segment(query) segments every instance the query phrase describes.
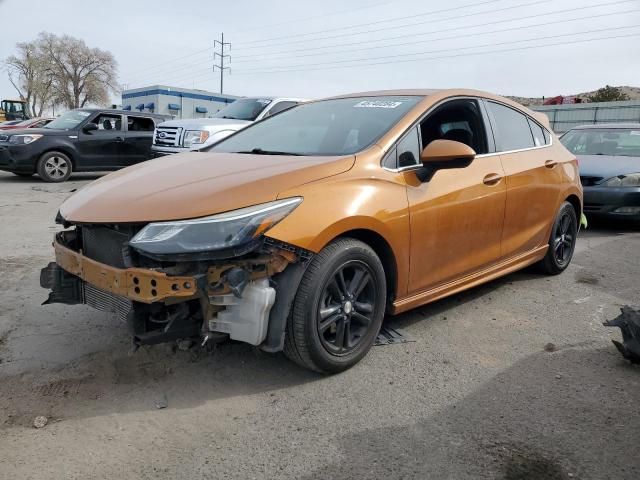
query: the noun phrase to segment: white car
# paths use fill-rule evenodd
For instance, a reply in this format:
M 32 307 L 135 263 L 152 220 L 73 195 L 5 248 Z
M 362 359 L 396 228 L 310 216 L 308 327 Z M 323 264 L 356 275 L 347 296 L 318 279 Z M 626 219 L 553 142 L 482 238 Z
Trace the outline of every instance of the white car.
M 252 98 L 240 98 L 218 112 L 211 118 L 186 119 L 166 121 L 158 125 L 154 132 L 152 148 L 155 157 L 176 153 L 200 150 L 253 123 L 307 101 L 299 98 L 269 97 L 254 97 Z

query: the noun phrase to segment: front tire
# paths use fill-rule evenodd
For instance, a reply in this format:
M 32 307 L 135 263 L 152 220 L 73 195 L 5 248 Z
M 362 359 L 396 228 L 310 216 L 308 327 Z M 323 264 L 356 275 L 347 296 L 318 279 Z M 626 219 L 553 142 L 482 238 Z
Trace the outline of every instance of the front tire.
M 358 363 L 368 352 L 375 340 L 383 320 L 386 302 L 386 281 L 382 263 L 376 254 L 366 243 L 350 238 L 342 238 L 331 243 L 315 256 L 301 280 L 287 324 L 284 352 L 291 360 L 308 369 L 323 373 L 335 373 L 343 371 Z
M 578 229 L 577 214 L 572 204 L 565 201 L 560 207 L 553 225 L 549 242 L 549 247 L 545 256 L 539 265 L 543 272 L 553 276 L 562 273 L 569 266 L 574 252 L 577 236 Z
M 70 176 L 72 172 L 72 163 L 70 158 L 66 155 L 60 152 L 53 151 L 43 154 L 40 158 L 37 165 L 37 172 L 41 179 L 47 182 L 53 182 L 57 183 L 66 181 Z

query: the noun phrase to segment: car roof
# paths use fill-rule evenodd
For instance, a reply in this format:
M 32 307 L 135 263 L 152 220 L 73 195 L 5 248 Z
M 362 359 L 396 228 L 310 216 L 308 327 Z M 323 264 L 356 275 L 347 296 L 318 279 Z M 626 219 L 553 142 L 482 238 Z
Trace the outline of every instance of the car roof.
M 113 109 L 86 108 L 78 109 L 77 110 L 94 113 L 97 112 L 107 113 L 128 115 L 133 116 L 144 116 L 160 118 L 171 118 L 171 115 L 159 114 L 147 112 L 133 112 L 129 110 Z
M 525 106 L 505 97 L 479 90 L 459 88 L 452 88 L 450 89 L 402 89 L 369 91 L 352 93 L 325 98 L 320 100 L 360 97 L 393 96 L 416 96 L 423 97 L 423 102 L 428 101 L 438 101 L 453 97 L 478 97 L 496 101 L 513 107 L 527 114 L 550 131 L 549 119 L 545 114 L 531 110 Z
M 592 124 L 582 125 L 571 128 L 571 130 L 584 129 L 600 129 L 604 128 L 611 129 L 640 129 L 640 123 L 602 123 L 600 124 Z

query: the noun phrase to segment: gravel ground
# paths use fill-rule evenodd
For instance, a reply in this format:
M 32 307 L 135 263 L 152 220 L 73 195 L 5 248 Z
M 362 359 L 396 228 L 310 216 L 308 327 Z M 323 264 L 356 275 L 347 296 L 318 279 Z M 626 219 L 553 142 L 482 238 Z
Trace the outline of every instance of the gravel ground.
M 82 306 L 40 305 L 47 293 L 39 287 L 39 270 L 51 260 L 51 237 L 56 228 L 53 221 L 59 202 L 95 176 L 78 176 L 63 185 L 53 185 L 0 173 L 0 218 L 2 226 L 0 265 L 4 287 L 0 293 L 0 479 L 18 479 L 333 478 L 542 479 L 640 479 L 640 415 L 640 369 L 623 361 L 609 340 L 620 337 L 620 330 L 603 328 L 602 321 L 616 316 L 622 304 L 640 304 L 640 232 L 620 225 L 597 226 L 581 234 L 572 266 L 562 275 L 548 278 L 525 270 L 388 321 L 406 332 L 413 343 L 374 347 L 363 363 L 342 374 L 326 378 L 301 370 L 279 355 L 269 355 L 243 344 L 222 344 L 212 353 L 197 355 L 160 346 L 131 353 L 127 329 L 114 318 Z M 48 424 L 39 429 L 32 427 L 36 416 L 47 416 Z

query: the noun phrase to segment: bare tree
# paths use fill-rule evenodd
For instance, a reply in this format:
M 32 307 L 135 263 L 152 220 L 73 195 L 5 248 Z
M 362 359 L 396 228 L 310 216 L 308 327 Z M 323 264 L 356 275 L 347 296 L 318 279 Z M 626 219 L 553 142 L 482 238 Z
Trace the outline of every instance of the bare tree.
M 5 62 L 8 68 L 9 79 L 21 98 L 27 102 L 27 107 L 29 115 L 41 116 L 44 109 L 52 103 L 53 97 L 53 80 L 47 72 L 48 62 L 41 49 L 38 41 L 22 42 L 16 45 L 17 53 L 7 58 Z
M 38 39 L 43 52 L 49 60 L 48 73 L 53 82 L 57 100 L 68 108 L 80 108 L 90 104 L 104 105 L 108 103 L 110 93 L 117 93 L 117 63 L 110 52 L 88 47 L 83 40 L 66 35 L 60 37 L 49 33 L 41 33 Z

